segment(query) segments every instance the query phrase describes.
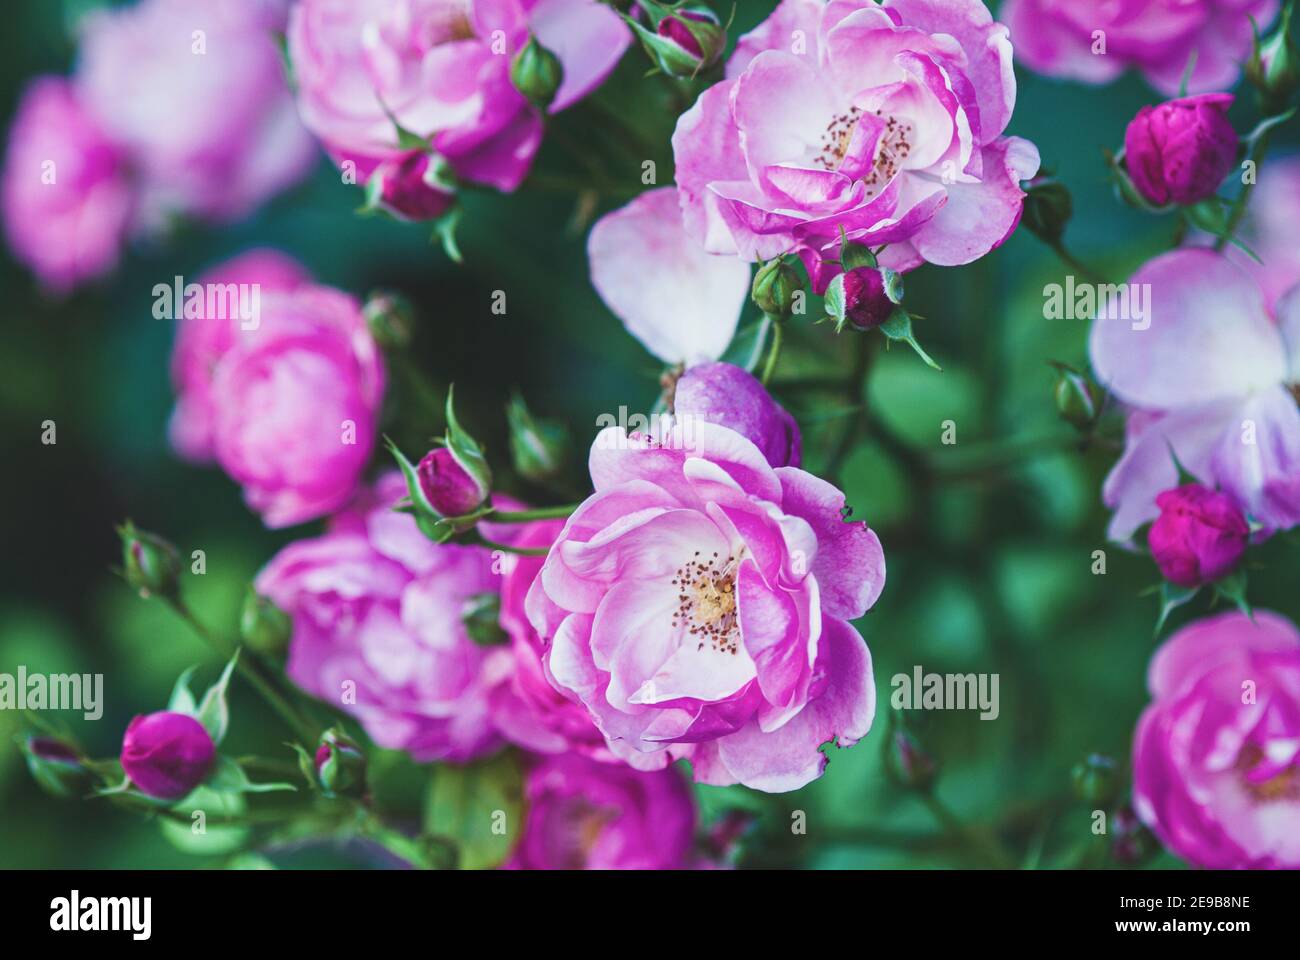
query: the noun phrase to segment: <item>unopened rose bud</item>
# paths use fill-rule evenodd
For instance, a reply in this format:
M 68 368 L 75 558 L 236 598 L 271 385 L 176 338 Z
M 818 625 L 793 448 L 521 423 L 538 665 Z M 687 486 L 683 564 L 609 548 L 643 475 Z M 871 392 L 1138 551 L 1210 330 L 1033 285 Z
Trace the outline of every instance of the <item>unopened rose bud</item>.
M 121 764 L 130 781 L 144 794 L 163 799 L 178 799 L 187 795 L 205 779 L 211 771 L 215 760 L 215 746 L 209 733 L 198 720 L 187 714 L 162 711 L 133 718 L 125 733 L 120 758 Z
M 89 788 L 93 780 L 93 775 L 82 763 L 76 750 L 61 740 L 42 736 L 30 736 L 21 741 L 21 748 L 25 756 L 29 772 L 41 787 L 54 796 L 65 797 L 83 793 Z
M 520 475 L 533 482 L 542 483 L 555 479 L 564 472 L 570 452 L 570 441 L 567 429 L 562 422 L 534 417 L 521 396 L 515 395 L 506 409 L 510 428 L 510 444 L 513 464 Z
M 1246 76 L 1259 93 L 1261 104 L 1266 114 L 1278 114 L 1283 112 L 1300 87 L 1300 50 L 1289 32 L 1294 3 L 1287 3 L 1273 33 L 1262 39 L 1257 38 L 1253 52 L 1246 66 Z
M 1169 204 L 1190 205 L 1214 195 L 1235 163 L 1238 147 L 1238 137 L 1227 117 L 1227 112 L 1234 99 L 1230 93 L 1211 93 L 1171 100 L 1154 107 L 1144 106 L 1127 127 L 1125 138 L 1125 163 L 1133 185 L 1145 200 L 1157 206 Z
M 314 763 L 317 779 L 324 794 L 331 797 L 364 794 L 366 786 L 366 759 L 358 745 L 336 729 L 325 731 L 314 757 Z
M 1160 493 L 1155 500 L 1160 513 L 1149 530 L 1148 543 L 1156 564 L 1167 581 L 1186 588 L 1193 588 L 1220 579 L 1236 568 L 1246 548 L 1250 534 L 1250 527 L 1244 515 L 1231 496 L 1191 483 Z
M 404 221 L 422 221 L 436 219 L 448 210 L 455 198 L 456 182 L 444 158 L 424 150 L 414 150 L 391 159 L 377 161 L 372 158 L 341 153 L 334 155 L 339 163 L 353 162 L 359 181 L 364 182 L 366 199 L 361 212 L 383 211 L 395 218 Z
M 461 619 L 470 638 L 480 646 L 492 646 L 508 642 L 509 638 L 499 621 L 501 605 L 499 593 L 487 592 L 473 595 L 464 602 L 461 612 Z
M 417 471 L 421 488 L 432 507 L 443 517 L 458 517 L 472 512 L 484 503 L 490 494 L 490 487 L 468 471 L 458 462 L 450 449 L 446 447 L 438 447 L 428 453 L 418 464 Z
M 655 35 L 659 40 L 645 44 L 665 73 L 678 78 L 692 77 L 718 60 L 726 45 L 726 31 L 712 11 L 704 6 L 682 8 L 663 17 L 656 27 Z
M 1050 244 L 1059 243 L 1073 212 L 1072 196 L 1064 184 L 1050 176 L 1038 176 L 1025 185 L 1026 195 L 1023 202 L 1022 224 L 1041 239 Z
M 369 329 L 376 342 L 383 348 L 392 350 L 405 348 L 409 344 L 414 324 L 414 311 L 409 301 L 400 295 L 386 291 L 381 291 L 370 295 L 363 307 L 363 314 Z
M 1067 365 L 1057 363 L 1058 377 L 1054 390 L 1054 401 L 1060 417 L 1083 433 L 1092 429 L 1101 413 L 1103 394 L 1099 387 L 1082 374 Z
M 558 57 L 538 42 L 536 37 L 530 36 L 526 44 L 515 57 L 511 64 L 510 77 L 515 88 L 538 109 L 545 110 L 553 102 L 563 80 L 563 67 Z
M 887 321 L 894 311 L 896 304 L 887 291 L 885 277 L 880 269 L 861 267 L 842 274 L 844 313 L 845 319 L 856 328 L 862 330 L 874 329 Z
M 761 265 L 754 278 L 751 290 L 752 301 L 767 315 L 780 319 L 788 318 L 793 312 L 797 293 L 803 289 L 798 273 L 779 256 Z
M 932 785 L 936 772 L 936 765 L 933 759 L 910 732 L 899 727 L 893 731 L 890 743 L 890 771 L 895 780 L 908 788 L 924 791 Z
M 246 594 L 240 618 L 240 632 L 243 642 L 250 648 L 263 655 L 274 659 L 282 657 L 288 646 L 292 631 L 291 618 L 271 600 L 250 588 Z
M 1153 834 L 1139 819 L 1131 807 L 1125 804 L 1111 814 L 1110 831 L 1112 842 L 1112 854 L 1115 860 L 1123 864 L 1136 865 L 1147 859 L 1159 849 L 1159 843 Z
M 1091 754 L 1075 766 L 1072 771 L 1072 781 L 1075 794 L 1082 800 L 1096 807 L 1107 807 L 1116 797 L 1119 786 L 1119 777 L 1115 761 L 1111 758 L 1097 754 Z
M 169 597 L 176 595 L 181 567 L 179 556 L 175 547 L 165 540 L 153 534 L 139 530 L 129 520 L 117 530 L 123 546 L 123 575 L 128 584 L 139 592 L 142 597 L 157 596 Z

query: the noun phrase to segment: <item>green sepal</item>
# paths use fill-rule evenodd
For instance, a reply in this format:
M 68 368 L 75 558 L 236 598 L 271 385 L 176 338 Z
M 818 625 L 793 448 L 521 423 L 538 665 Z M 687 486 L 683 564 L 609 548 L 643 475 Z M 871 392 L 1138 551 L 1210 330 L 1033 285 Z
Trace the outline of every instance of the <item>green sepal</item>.
M 1170 614 L 1179 607 L 1184 605 L 1193 599 L 1199 591 L 1200 587 L 1182 587 L 1165 581 L 1158 587 L 1161 606 L 1153 635 L 1158 638 Z
M 905 310 L 900 307 L 878 328 L 889 340 L 908 344 L 927 365 L 938 371 L 942 371 L 941 367 L 929 356 L 916 339 L 913 331 L 911 315 Z

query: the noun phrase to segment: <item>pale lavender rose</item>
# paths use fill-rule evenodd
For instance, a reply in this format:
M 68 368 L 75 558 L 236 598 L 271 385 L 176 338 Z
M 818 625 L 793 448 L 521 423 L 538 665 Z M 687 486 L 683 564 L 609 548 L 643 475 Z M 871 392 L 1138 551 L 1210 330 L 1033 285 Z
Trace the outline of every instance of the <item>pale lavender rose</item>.
M 1225 257 L 1208 250 L 1188 248 L 1164 254 L 1145 264 L 1130 279 L 1127 288 L 1145 304 L 1140 318 L 1117 301 L 1103 305 L 1089 337 L 1092 364 L 1100 382 L 1130 409 L 1125 452 L 1106 480 L 1102 498 L 1114 511 L 1108 531 L 1112 539 L 1127 542 L 1138 528 L 1158 515 L 1156 496 L 1180 483 L 1175 457 L 1194 478 L 1229 495 L 1266 533 L 1300 524 L 1300 414 L 1291 387 L 1300 381 L 1300 288 L 1282 300 L 1272 317 L 1253 279 Z
M 740 39 L 728 64 L 726 80 L 707 89 L 678 123 L 672 144 L 686 230 L 709 251 L 755 260 L 799 250 L 820 293 L 831 274 L 822 267 L 835 257 L 843 237 L 873 246 L 887 245 L 882 263 L 901 270 L 927 262 L 949 266 L 971 262 L 1002 243 L 1019 223 L 1024 195 L 1019 183 L 1038 172 L 1038 150 L 1026 141 L 1002 136 L 1015 104 L 1015 83 L 1007 32 L 978 0 L 783 0 L 771 17 Z
M 1176 633 L 1157 650 L 1147 673 L 1152 700 L 1137 724 L 1133 752 L 1134 804 L 1137 814 L 1171 851 L 1196 866 L 1214 869 L 1300 868 L 1300 633 L 1290 621 L 1274 613 L 1256 610 L 1253 619 L 1235 611 L 1195 622 Z
M 1193 53 L 1197 59 L 1187 87 L 1191 94 L 1233 87 L 1252 48 L 1252 16 L 1262 29 L 1277 15 L 1278 0 L 1004 0 L 1000 14 L 1011 30 L 1018 60 L 1035 72 L 1097 84 L 1111 82 L 1128 68 L 1139 70 L 1153 87 L 1169 96 L 1177 92 Z
M 392 509 L 407 492 L 399 474 L 386 474 L 360 503 L 338 518 L 326 535 L 292 543 L 277 554 L 256 578 L 255 587 L 292 616 L 293 630 L 286 669 L 291 680 L 307 692 L 356 716 L 372 739 L 383 747 L 407 751 L 416 761 L 468 761 L 498 747 L 501 742 L 490 715 L 488 658 L 509 655 L 505 647 L 483 647 L 475 642 L 464 619 L 478 598 L 499 588 L 490 551 L 478 546 L 435 545 L 419 532 L 412 517 Z
M 109 141 L 93 116 L 88 113 L 74 86 L 62 78 L 46 76 L 34 80 L 23 94 L 10 132 L 3 170 L 3 204 L 5 233 L 16 258 L 31 267 L 46 288 L 59 294 L 86 280 L 108 273 L 117 262 L 129 228 L 135 201 L 120 151 Z
M 752 442 L 772 467 L 799 466 L 801 461 L 801 434 L 795 419 L 772 398 L 757 379 L 741 368 L 728 363 L 714 362 L 690 367 L 676 381 L 671 408 L 676 420 L 685 424 L 701 421 L 708 421 L 737 432 Z
M 505 191 L 515 190 L 526 175 L 542 139 L 542 115 L 511 85 L 510 64 L 531 33 L 562 62 L 564 78 L 548 111 L 555 114 L 589 94 L 613 68 L 630 42 L 630 32 L 613 10 L 592 0 L 300 0 L 290 12 L 288 43 L 303 121 L 338 161 L 354 160 L 364 177 L 361 157 L 371 164 L 406 161 L 414 152 L 399 141 L 398 127 L 425 139 L 457 176 Z
M 258 295 L 290 291 L 311 282 L 307 269 L 287 254 L 268 248 L 261 248 L 248 251 L 213 267 L 194 280 L 205 293 L 202 302 L 194 300 L 189 314 L 180 306 L 172 304 L 178 326 L 171 361 L 171 379 L 178 401 L 167 426 L 172 447 L 183 457 L 196 462 L 210 462 L 214 457 L 212 434 L 217 405 L 212 393 L 213 375 L 219 362 L 239 342 L 241 324 L 247 323 L 240 315 L 241 302 L 228 300 L 224 294 L 231 284 Z M 213 310 L 208 312 L 208 290 L 221 292 L 222 296 L 213 300 Z M 238 305 L 236 310 L 227 309 L 232 301 Z
M 284 26 L 286 4 L 277 0 L 142 0 L 132 5 L 94 10 L 82 20 L 77 81 L 84 98 L 111 137 L 127 151 L 140 174 L 146 216 L 153 227 L 176 213 L 221 220 L 239 218 L 304 176 L 316 158 L 316 147 L 296 116 L 275 36 Z
M 526 810 L 520 839 L 506 867 L 512 869 L 560 870 L 567 869 L 682 869 L 688 866 L 696 815 L 690 789 L 678 771 L 671 769 L 643 772 L 619 765 L 603 764 L 574 754 L 542 758 L 528 772 L 525 787 Z
M 1143 106 L 1125 130 L 1125 164 L 1134 186 L 1147 201 L 1158 206 L 1169 204 L 1193 204 L 1214 195 L 1235 163 L 1238 147 L 1238 136 L 1226 114 L 1234 99 L 1231 94 L 1214 93 L 1176 99 L 1154 106 Z
M 1300 282 L 1300 157 L 1295 155 L 1268 161 L 1257 172 L 1257 185 L 1252 196 L 1248 212 L 1238 232 L 1238 237 L 1258 256 L 1258 260 L 1232 244 L 1225 248 L 1225 254 L 1257 280 L 1271 309 L 1275 307 L 1286 292 Z M 1194 242 L 1204 245 L 1212 244 L 1215 240 L 1202 236 L 1194 238 Z
M 848 621 L 863 615 L 883 587 L 885 568 L 879 541 L 864 523 L 844 520 L 844 496 L 831 485 L 795 467 L 773 468 L 750 440 L 724 427 L 704 422 L 677 426 L 658 439 L 612 427 L 599 434 L 591 450 L 590 470 L 595 491 L 568 520 L 525 600 L 530 620 L 547 645 L 544 665 L 559 690 L 583 703 L 612 747 L 634 750 L 661 766 L 678 757 L 690 757 L 696 780 L 714 784 L 740 783 L 772 793 L 796 789 L 821 775 L 827 759 L 817 748 L 831 740 L 848 747 L 867 733 L 874 714 L 874 690 L 868 649 Z
M 260 295 L 260 314 L 251 330 L 241 328 L 235 344 L 221 357 L 212 371 L 212 449 L 216 462 L 244 488 L 245 499 L 269 527 L 284 527 L 321 516 L 342 507 L 353 494 L 373 449 L 385 379 L 383 360 L 354 297 L 322 286 L 303 286 L 287 292 Z
M 187 714 L 164 711 L 133 718 L 125 733 L 120 754 L 120 762 L 128 778 L 142 793 L 162 799 L 178 799 L 188 794 L 206 778 L 213 768 L 216 752 L 212 737 L 199 721 Z

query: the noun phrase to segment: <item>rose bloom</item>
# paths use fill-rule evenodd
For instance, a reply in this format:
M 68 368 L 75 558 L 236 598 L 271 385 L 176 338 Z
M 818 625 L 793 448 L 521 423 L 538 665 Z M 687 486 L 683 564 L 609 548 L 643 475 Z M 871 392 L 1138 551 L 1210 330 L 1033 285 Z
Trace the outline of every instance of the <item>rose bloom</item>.
M 82 21 L 77 82 L 88 104 L 112 138 L 127 150 L 141 173 L 147 217 L 159 227 L 174 211 L 214 219 L 236 219 L 305 176 L 316 156 L 315 147 L 296 116 L 275 35 L 284 28 L 286 3 L 275 0 L 141 0 L 135 4 L 95 10 Z
M 385 474 L 363 501 L 335 519 L 326 535 L 294 542 L 279 552 L 256 578 L 255 588 L 285 610 L 294 622 L 286 670 L 291 680 L 305 691 L 356 716 L 377 745 L 407 751 L 416 761 L 468 761 L 500 746 L 501 740 L 490 717 L 488 677 L 487 658 L 508 655 L 506 647 L 482 647 L 471 638 L 463 617 L 476 598 L 499 588 L 490 551 L 480 547 L 434 544 L 419 532 L 412 517 L 392 509 L 407 492 L 399 473 Z
M 31 267 L 46 288 L 63 293 L 81 282 L 105 274 L 115 267 L 131 221 L 135 198 L 125 173 L 122 155 L 86 108 L 73 85 L 59 77 L 47 76 L 34 80 L 23 93 L 9 136 L 3 171 L 3 204 L 5 233 L 16 258 Z
M 342 507 L 353 493 L 372 452 L 385 379 L 382 359 L 355 298 L 330 288 L 307 285 L 285 292 L 261 291 L 259 316 L 251 323 L 240 322 L 233 341 L 214 363 L 206 396 L 193 406 L 207 405 L 212 453 L 217 463 L 244 488 L 245 499 L 269 527 L 284 527 L 318 517 Z M 179 405 L 184 411 L 189 405 L 184 394 Z
M 637 751 L 662 766 L 677 757 L 690 757 L 696 780 L 714 784 L 742 783 L 771 793 L 796 789 L 821 775 L 827 759 L 817 748 L 830 740 L 849 747 L 868 732 L 874 713 L 874 692 L 868 648 L 847 621 L 865 614 L 883 587 L 885 568 L 879 541 L 864 523 L 843 520 L 844 494 L 794 466 L 774 469 L 751 441 L 724 426 L 696 421 L 688 432 L 681 423 L 658 440 L 614 426 L 598 434 L 589 459 L 594 492 L 567 521 L 525 600 L 529 619 L 548 645 L 543 664 L 560 691 L 583 704 L 613 749 Z
M 1268 533 L 1300 524 L 1300 412 L 1290 386 L 1300 382 L 1300 286 L 1270 310 L 1253 278 L 1227 258 L 1206 249 L 1187 248 L 1160 255 L 1135 271 L 1126 288 L 1144 296 L 1146 318 L 1138 321 L 1114 302 L 1104 304 L 1089 336 L 1092 365 L 1100 382 L 1128 408 L 1126 448 L 1104 484 L 1103 501 L 1114 510 L 1108 531 L 1112 539 L 1126 542 L 1142 524 L 1158 516 L 1157 495 L 1178 485 L 1180 475 L 1174 458 L 1205 485 L 1221 490 Z
M 574 754 L 543 758 L 528 771 L 525 787 L 526 810 L 521 838 L 506 866 L 513 869 L 680 869 L 687 866 L 696 816 L 690 789 L 676 769 L 641 772 L 625 766 L 604 764 Z
M 1109 83 L 1130 67 L 1141 71 L 1151 85 L 1168 96 L 1177 92 L 1193 51 L 1197 59 L 1187 88 L 1193 93 L 1233 87 L 1252 48 L 1252 16 L 1263 30 L 1274 18 L 1279 6 L 1277 0 L 1005 0 L 1000 13 L 1010 29 L 1021 64 L 1039 73 L 1091 83 Z M 1098 30 L 1104 34 L 1104 53 L 1095 49 Z
M 161 710 L 145 716 L 136 716 L 129 725 L 124 735 L 120 758 L 123 769 L 130 781 L 144 794 L 163 799 L 178 799 L 188 794 L 204 780 L 211 771 L 215 760 L 215 746 L 209 732 L 191 715 Z
M 506 191 L 515 190 L 526 175 L 542 138 L 542 116 L 512 85 L 509 74 L 512 60 L 531 34 L 560 58 L 564 79 L 548 111 L 555 114 L 589 94 L 615 66 L 630 41 L 630 32 L 612 9 L 590 0 L 525 0 L 520 4 L 495 0 L 299 0 L 290 13 L 288 40 L 302 119 L 338 162 L 354 161 L 363 183 L 366 166 L 408 156 L 410 150 L 399 146 L 397 125 L 431 141 L 431 148 L 448 162 L 457 176 Z
M 1038 172 L 1038 149 L 1022 139 L 1002 137 L 1015 105 L 1015 84 L 1007 32 L 978 0 L 838 0 L 784 0 L 766 21 L 740 39 L 726 69 L 726 80 L 706 90 L 677 124 L 673 145 L 685 227 L 707 251 L 755 261 L 798 249 L 820 294 L 839 267 L 832 265 L 843 236 L 872 246 L 887 245 L 882 263 L 901 270 L 927 262 L 949 266 L 971 262 L 1002 243 L 1019 223 L 1024 195 L 1019 184 Z
M 1170 850 L 1195 865 L 1215 869 L 1248 868 L 1300 868 L 1300 634 L 1288 619 L 1258 609 L 1252 619 L 1236 611 L 1197 621 L 1177 632 L 1157 650 L 1147 674 L 1152 701 L 1138 721 L 1133 747 L 1134 805 L 1138 814 Z
M 242 318 L 218 306 L 209 316 L 207 295 L 191 316 L 185 316 L 182 307 L 173 304 L 177 322 L 177 331 L 171 359 L 171 379 L 178 400 L 169 423 L 169 437 L 174 448 L 185 458 L 197 462 L 208 462 L 214 457 L 212 434 L 217 402 L 212 393 L 213 372 L 221 358 L 239 343 Z M 245 252 L 206 271 L 194 281 L 206 290 L 233 284 L 257 285 L 261 294 L 291 291 L 310 282 L 310 277 L 305 267 L 288 255 L 272 249 L 261 248 Z

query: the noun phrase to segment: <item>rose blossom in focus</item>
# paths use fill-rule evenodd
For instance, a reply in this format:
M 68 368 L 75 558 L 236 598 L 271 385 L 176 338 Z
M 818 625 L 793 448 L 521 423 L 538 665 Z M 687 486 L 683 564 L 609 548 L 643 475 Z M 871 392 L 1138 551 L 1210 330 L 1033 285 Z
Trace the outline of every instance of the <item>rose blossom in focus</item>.
M 1004 0 L 1000 15 L 1009 26 L 1020 63 L 1039 73 L 1091 83 L 1109 83 L 1130 67 L 1141 71 L 1152 86 L 1166 95 L 1176 94 L 1193 52 L 1197 59 L 1187 87 L 1193 93 L 1233 87 L 1252 49 L 1252 16 L 1262 31 L 1276 16 L 1279 0 Z
M 87 111 L 74 86 L 61 78 L 49 76 L 35 79 L 23 94 L 9 137 L 3 172 L 3 203 L 5 232 L 16 258 L 29 265 L 48 289 L 62 293 L 80 282 L 103 275 L 115 266 L 126 236 L 135 201 L 120 151 L 108 140 L 93 116 Z
M 1171 851 L 1194 865 L 1214 869 L 1300 868 L 1300 633 L 1290 621 L 1273 613 L 1256 610 L 1253 619 L 1235 611 L 1195 622 L 1175 634 L 1158 649 L 1147 672 L 1152 701 L 1138 722 L 1133 747 L 1134 806 L 1139 816 Z
M 419 532 L 412 517 L 391 509 L 407 494 L 404 480 L 396 472 L 384 475 L 361 504 L 336 517 L 326 535 L 294 542 L 279 552 L 259 574 L 254 586 L 289 614 L 294 622 L 286 671 L 292 681 L 307 692 L 356 716 L 377 745 L 403 750 L 422 763 L 435 760 L 467 761 L 498 747 L 501 742 L 490 717 L 488 678 L 506 668 L 489 669 L 489 658 L 509 657 L 508 648 L 480 646 L 471 636 L 464 618 L 478 597 L 499 589 L 491 552 L 478 546 L 434 545 Z
M 1089 351 L 1097 378 L 1128 410 L 1126 450 L 1105 481 L 1103 499 L 1114 511 L 1108 532 L 1112 540 L 1128 541 L 1140 526 L 1158 516 L 1157 496 L 1180 482 L 1175 457 L 1190 474 L 1229 496 L 1266 534 L 1300 524 L 1300 413 L 1292 387 L 1300 381 L 1300 286 L 1270 310 L 1253 278 L 1224 256 L 1206 249 L 1186 248 L 1158 256 L 1134 272 L 1127 287 L 1148 292 L 1145 318 L 1139 322 L 1110 304 L 1093 323 Z
M 741 368 L 728 363 L 714 362 L 690 367 L 676 381 L 671 405 L 676 421 L 689 425 L 699 421 L 708 421 L 737 432 L 755 444 L 772 467 L 800 466 L 802 441 L 799 428 L 793 417 L 772 399 L 759 380 Z
M 146 225 L 157 227 L 173 212 L 223 220 L 241 217 L 306 174 L 316 156 L 315 147 L 296 116 L 275 37 L 285 26 L 285 3 L 275 0 L 141 0 L 131 5 L 97 9 L 82 20 L 77 80 L 80 92 L 111 138 L 130 154 L 140 176 Z
M 291 10 L 287 36 L 302 120 L 341 165 L 353 160 L 360 184 L 375 165 L 402 161 L 418 152 L 399 144 L 398 126 L 426 140 L 457 176 L 505 191 L 515 190 L 526 175 L 542 139 L 542 116 L 510 82 L 511 60 L 532 35 L 559 57 L 564 77 L 548 112 L 556 113 L 588 95 L 611 71 L 630 42 L 629 32 L 615 11 L 592 0 L 536 0 L 512 4 L 497 0 L 299 0 Z M 426 193 L 441 194 L 426 201 L 425 213 L 445 202 L 445 190 L 426 183 Z M 412 180 L 404 202 L 418 208 L 419 185 Z
M 120 758 L 123 769 L 130 781 L 146 795 L 164 799 L 178 799 L 188 794 L 204 780 L 211 770 L 215 759 L 215 745 L 207 730 L 192 716 L 167 710 L 133 718 L 125 733 Z
M 1171 203 L 1188 205 L 1213 196 L 1235 164 L 1239 139 L 1226 115 L 1234 97 L 1229 94 L 1203 94 L 1169 101 L 1153 107 L 1144 105 L 1127 127 L 1125 138 L 1125 164 L 1136 190 L 1150 203 L 1161 206 Z
M 712 253 L 735 253 L 745 260 L 766 259 L 798 249 L 820 294 L 831 277 L 824 268 L 845 238 L 874 247 L 887 244 L 881 264 L 903 270 L 927 262 L 948 266 L 969 263 L 1001 244 L 1019 223 L 1024 195 L 1019 184 L 1038 172 L 1038 150 L 1024 139 L 1003 137 L 1016 100 L 1008 33 L 978 0 L 784 0 L 767 20 L 739 40 L 723 81 L 706 90 L 678 123 L 672 144 L 686 231 Z M 807 47 L 791 52 L 792 36 Z
M 689 787 L 676 769 L 641 772 L 622 765 L 603 764 L 574 754 L 542 758 L 528 772 L 525 787 L 526 812 L 521 837 L 507 866 L 514 869 L 679 869 L 687 867 L 696 814 Z
M 589 459 L 594 492 L 569 519 L 526 597 L 528 617 L 548 646 L 543 665 L 562 693 L 583 703 L 613 749 L 638 751 L 649 763 L 689 756 L 696 781 L 714 784 L 738 783 L 775 793 L 799 788 L 822 774 L 827 758 L 817 748 L 830 740 L 849 747 L 868 732 L 874 713 L 874 690 L 868 648 L 847 621 L 862 616 L 880 594 L 886 572 L 879 541 L 864 523 L 843 520 L 844 496 L 831 485 L 795 467 L 773 468 L 753 442 L 724 426 L 697 421 L 654 439 L 613 426 L 598 434 Z
M 1161 513 L 1149 530 L 1148 541 L 1153 557 L 1165 579 L 1180 586 L 1191 588 L 1219 579 L 1234 570 L 1246 548 L 1250 533 L 1249 525 L 1231 497 L 1196 484 L 1188 484 L 1158 494 L 1155 502 Z

